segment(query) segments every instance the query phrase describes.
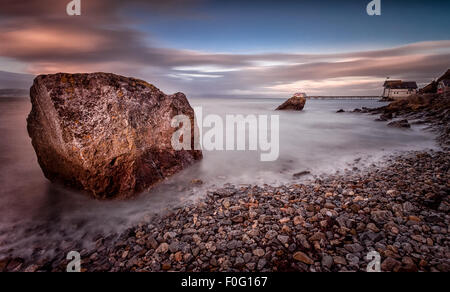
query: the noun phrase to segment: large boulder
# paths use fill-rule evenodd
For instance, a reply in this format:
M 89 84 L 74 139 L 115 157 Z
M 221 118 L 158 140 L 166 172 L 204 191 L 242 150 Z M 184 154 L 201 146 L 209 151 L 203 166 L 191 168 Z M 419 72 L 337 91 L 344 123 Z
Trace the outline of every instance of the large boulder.
M 303 110 L 306 103 L 306 95 L 304 94 L 299 93 L 297 94 L 296 94 L 277 108 L 276 110 L 286 110 L 301 111 Z
M 166 95 L 154 86 L 141 80 L 105 73 L 83 74 L 40 75 L 36 78 L 30 92 L 32 105 L 32 109 L 28 119 L 28 131 L 40 165 L 46 177 L 53 182 L 57 182 L 86 191 L 97 199 L 127 198 L 150 187 L 202 158 L 202 152 L 194 150 L 175 151 L 171 144 L 172 134 L 178 129 L 171 127 L 171 121 L 174 116 L 185 115 L 191 119 L 192 138 L 191 145 L 196 147 L 194 130 L 197 125 L 194 120 L 194 112 L 184 94 Z

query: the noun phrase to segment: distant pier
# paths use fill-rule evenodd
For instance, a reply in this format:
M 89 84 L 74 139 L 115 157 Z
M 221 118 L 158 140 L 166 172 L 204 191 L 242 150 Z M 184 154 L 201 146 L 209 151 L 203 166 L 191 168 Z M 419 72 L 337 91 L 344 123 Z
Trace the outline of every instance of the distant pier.
M 365 100 L 381 100 L 381 96 L 309 96 L 308 99 L 318 99 L 323 100 L 327 99 L 338 100 L 360 100 L 364 99 Z

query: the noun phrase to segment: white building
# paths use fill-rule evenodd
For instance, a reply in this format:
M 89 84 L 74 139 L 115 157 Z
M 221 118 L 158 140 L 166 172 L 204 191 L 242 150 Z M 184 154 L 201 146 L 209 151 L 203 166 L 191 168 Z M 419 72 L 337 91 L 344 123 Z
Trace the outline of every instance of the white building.
M 389 80 L 384 83 L 384 89 L 382 97 L 386 99 L 391 99 L 395 100 L 405 98 L 412 95 L 417 93 L 417 91 L 418 87 L 416 82 L 412 82 L 410 81 L 404 82 L 401 80 Z

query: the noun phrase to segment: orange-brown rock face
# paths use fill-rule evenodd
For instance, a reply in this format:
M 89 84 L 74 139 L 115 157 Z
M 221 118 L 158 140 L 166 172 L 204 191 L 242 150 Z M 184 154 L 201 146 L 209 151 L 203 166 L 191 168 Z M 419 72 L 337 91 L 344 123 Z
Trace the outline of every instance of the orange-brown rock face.
M 42 75 L 36 78 L 31 89 L 32 110 L 28 118 L 28 131 L 40 165 L 46 177 L 51 181 L 60 183 L 89 192 L 92 196 L 99 199 L 126 198 L 144 190 L 167 177 L 173 175 L 203 157 L 201 151 L 189 150 L 175 151 L 171 144 L 172 134 L 178 129 L 171 127 L 171 121 L 174 116 L 185 115 L 191 119 L 192 139 L 191 145 L 195 146 L 194 133 L 194 112 L 184 94 L 166 95 L 154 86 L 140 80 L 104 73 L 68 74 Z
M 303 110 L 306 103 L 306 98 L 302 96 L 295 95 L 278 107 L 276 110 L 286 110 L 301 111 Z

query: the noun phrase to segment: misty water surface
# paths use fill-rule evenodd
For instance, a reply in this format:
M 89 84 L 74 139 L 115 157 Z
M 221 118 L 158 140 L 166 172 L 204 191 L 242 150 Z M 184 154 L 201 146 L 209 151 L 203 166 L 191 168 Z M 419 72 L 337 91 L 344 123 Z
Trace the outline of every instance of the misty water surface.
M 119 232 L 131 224 L 138 222 L 145 216 L 166 211 L 174 207 L 183 205 L 203 197 L 208 189 L 222 186 L 227 183 L 240 184 L 279 184 L 299 181 L 293 178 L 294 173 L 307 170 L 315 174 L 329 173 L 347 168 L 357 159 L 361 167 L 377 160 L 384 155 L 397 151 L 422 149 L 435 147 L 434 136 L 418 128 L 403 130 L 386 127 L 386 123 L 374 122 L 375 116 L 349 113 L 337 114 L 337 109 L 351 110 L 358 107 L 377 107 L 383 105 L 377 101 L 351 100 L 308 100 L 304 112 L 276 112 L 272 111 L 284 100 L 250 99 L 190 99 L 192 106 L 203 106 L 203 115 L 216 114 L 223 116 L 230 114 L 280 114 L 280 156 L 276 162 L 260 162 L 260 153 L 245 151 L 225 151 L 205 152 L 203 161 L 169 179 L 153 190 L 128 201 L 99 202 L 91 199 L 85 195 L 50 184 L 43 176 L 26 130 L 26 118 L 31 108 L 27 99 L 0 100 L 0 255 L 58 251 L 58 247 L 72 246 L 77 243 L 87 242 L 97 233 Z M 193 186 L 190 182 L 194 179 L 201 179 L 205 185 Z M 46 250 L 40 251 L 35 249 L 41 245 Z

